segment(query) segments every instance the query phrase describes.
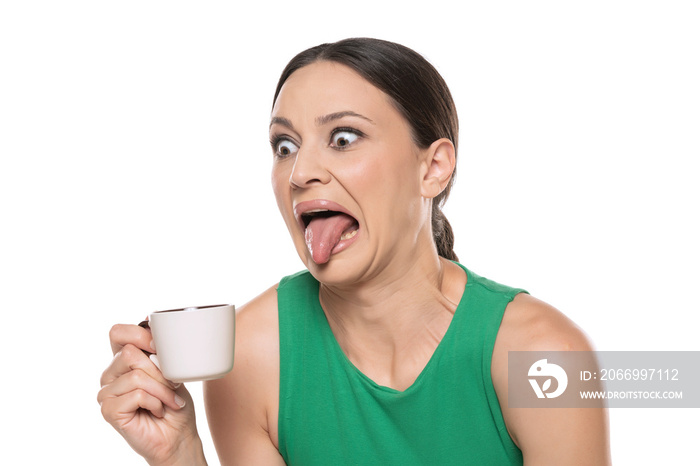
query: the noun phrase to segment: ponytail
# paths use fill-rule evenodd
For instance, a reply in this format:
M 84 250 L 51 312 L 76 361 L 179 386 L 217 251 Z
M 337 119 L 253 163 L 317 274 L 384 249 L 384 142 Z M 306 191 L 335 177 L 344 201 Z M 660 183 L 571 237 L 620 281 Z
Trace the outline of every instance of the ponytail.
M 437 203 L 433 203 L 432 214 L 432 224 L 433 238 L 437 248 L 438 255 L 452 261 L 458 261 L 458 258 L 454 251 L 454 236 L 451 225 Z

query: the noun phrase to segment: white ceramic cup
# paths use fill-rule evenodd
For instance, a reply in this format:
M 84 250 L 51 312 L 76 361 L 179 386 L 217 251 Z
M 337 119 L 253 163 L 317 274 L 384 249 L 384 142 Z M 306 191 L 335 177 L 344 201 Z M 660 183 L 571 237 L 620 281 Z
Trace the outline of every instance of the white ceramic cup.
M 149 317 L 149 323 L 156 349 L 156 363 L 165 377 L 172 382 L 183 382 L 209 380 L 223 377 L 233 368 L 235 324 L 235 305 L 214 305 L 153 312 Z

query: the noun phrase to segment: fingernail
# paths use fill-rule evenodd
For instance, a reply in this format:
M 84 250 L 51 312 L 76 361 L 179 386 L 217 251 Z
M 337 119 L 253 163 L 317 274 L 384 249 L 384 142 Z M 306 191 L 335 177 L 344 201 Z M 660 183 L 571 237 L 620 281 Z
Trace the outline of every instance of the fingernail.
M 151 339 L 149 343 L 150 348 L 154 351 L 152 352 L 156 352 L 156 349 L 155 344 L 153 339 Z
M 186 403 L 184 399 L 177 395 L 176 394 L 174 399 L 176 404 L 181 408 L 183 408 L 184 407 Z
M 159 362 L 157 357 L 155 354 L 151 354 L 149 357 L 149 358 L 154 364 L 160 370 Z

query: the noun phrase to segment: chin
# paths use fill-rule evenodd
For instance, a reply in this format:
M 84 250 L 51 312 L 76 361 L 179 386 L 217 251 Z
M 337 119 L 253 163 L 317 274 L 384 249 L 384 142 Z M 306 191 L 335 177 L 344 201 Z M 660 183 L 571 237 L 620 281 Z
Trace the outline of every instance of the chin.
M 341 286 L 354 285 L 360 282 L 365 275 L 367 270 L 367 266 L 363 266 L 353 257 L 344 257 L 340 254 L 332 256 L 329 261 L 323 264 L 316 264 L 307 252 L 302 258 L 311 274 L 322 284 L 330 286 Z

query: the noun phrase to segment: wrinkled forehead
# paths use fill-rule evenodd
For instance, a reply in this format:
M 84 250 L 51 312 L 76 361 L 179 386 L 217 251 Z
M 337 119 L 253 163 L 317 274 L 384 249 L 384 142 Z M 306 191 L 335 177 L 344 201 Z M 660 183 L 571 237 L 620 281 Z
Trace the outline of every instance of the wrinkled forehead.
M 296 106 L 307 104 L 319 105 L 350 104 L 354 103 L 358 104 L 368 101 L 377 100 L 381 103 L 387 102 L 387 96 L 353 69 L 343 64 L 327 61 L 318 61 L 297 70 L 289 76 L 281 88 L 272 110 L 273 115 L 277 112 L 291 105 Z
M 394 107 L 392 100 L 384 93 L 351 68 L 345 65 L 328 61 L 318 61 L 303 67 L 293 72 L 282 86 L 276 100 L 271 113 L 272 118 L 279 117 L 292 118 L 292 112 L 303 118 L 311 118 L 340 111 L 354 111 L 361 114 L 383 110 L 385 106 Z

